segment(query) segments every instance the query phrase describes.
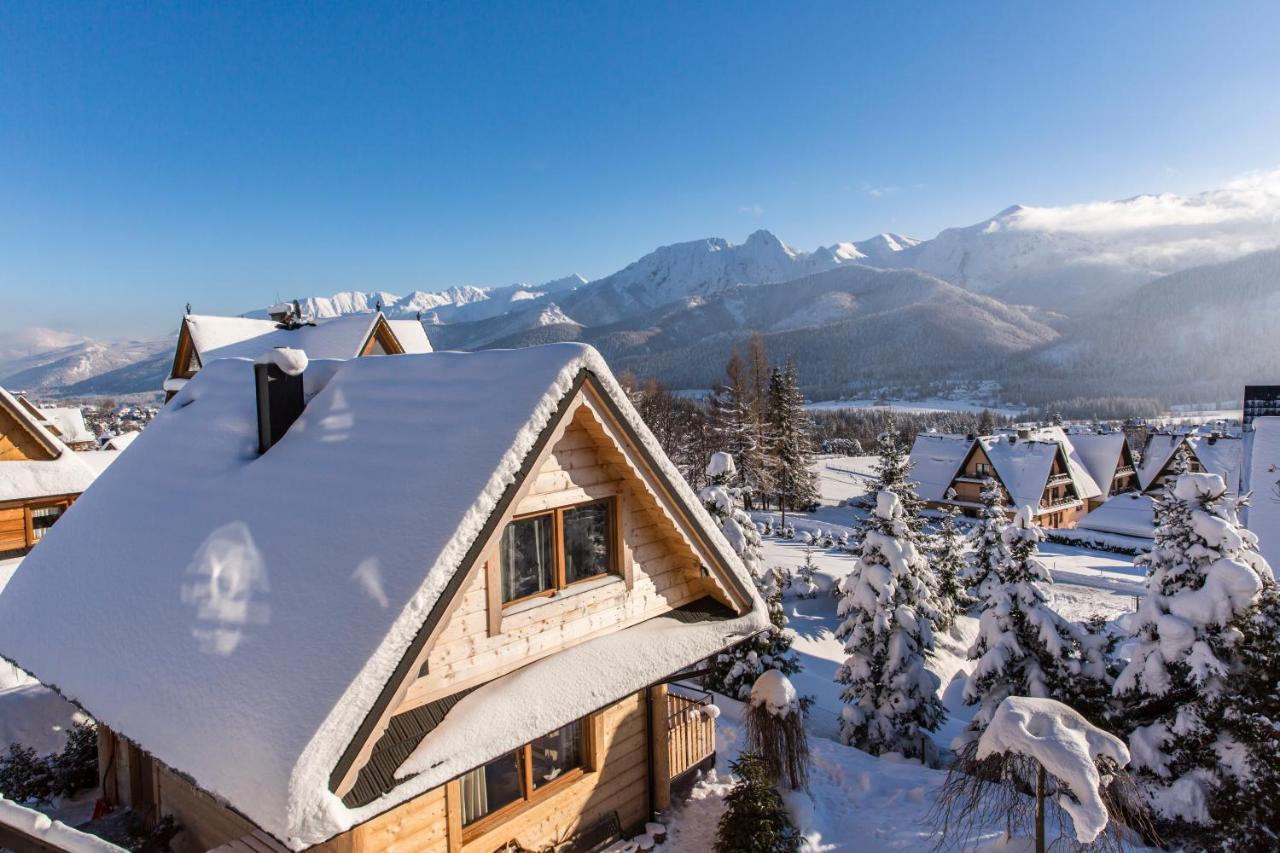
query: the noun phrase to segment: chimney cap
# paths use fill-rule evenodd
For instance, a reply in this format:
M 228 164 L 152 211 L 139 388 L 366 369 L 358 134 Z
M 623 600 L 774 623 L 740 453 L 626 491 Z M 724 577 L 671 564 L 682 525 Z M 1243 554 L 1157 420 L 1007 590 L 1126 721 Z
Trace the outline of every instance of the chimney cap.
M 294 376 L 302 374 L 308 366 L 308 358 L 304 350 L 288 347 L 280 346 L 264 352 L 255 360 L 255 364 L 273 364 L 287 375 Z

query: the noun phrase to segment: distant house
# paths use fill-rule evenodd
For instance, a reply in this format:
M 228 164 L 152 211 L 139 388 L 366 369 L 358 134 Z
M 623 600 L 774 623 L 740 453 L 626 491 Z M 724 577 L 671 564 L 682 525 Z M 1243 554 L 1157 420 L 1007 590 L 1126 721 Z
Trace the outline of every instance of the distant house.
M 1135 461 L 1125 433 L 1119 430 L 1105 433 L 1070 433 L 1068 438 L 1083 465 L 1100 491 L 1099 496 L 1091 501 L 1094 508 L 1111 497 L 1137 489 L 1138 485 Z
M 912 477 L 920 483 L 920 496 L 932 507 L 955 506 L 967 515 L 976 516 L 982 505 L 980 493 L 989 478 L 1004 488 L 1011 513 L 1021 506 L 1031 506 L 1038 524 L 1053 528 L 1074 526 L 1101 491 L 1082 462 L 1072 456 L 1076 453 L 1066 435 L 1058 428 L 1004 432 L 989 436 L 918 435 L 912 450 Z
M 33 414 L 34 406 L 0 388 L 0 559 L 23 556 L 43 538 L 46 532 L 94 480 L 95 472 L 78 458 L 82 455 L 74 452 L 59 439 L 50 428 L 48 420 Z
M 0 595 L 0 651 L 98 719 L 105 798 L 154 820 L 170 814 L 183 829 L 174 844 L 178 850 L 410 850 L 585 849 L 637 831 L 670 801 L 672 784 L 715 758 L 714 723 L 702 696 L 672 685 L 688 669 L 768 626 L 767 612 L 747 571 L 652 437 L 598 354 L 584 345 L 558 344 L 516 351 L 450 352 L 318 363 L 276 350 L 261 366 L 233 358 L 210 361 L 119 459 Z
M 1240 437 L 1215 433 L 1190 432 L 1186 433 L 1154 433 L 1149 436 L 1143 448 L 1141 461 L 1137 474 L 1140 488 L 1147 493 L 1159 492 L 1172 472 L 1175 458 L 1179 449 L 1185 447 L 1188 452 L 1189 471 L 1197 473 L 1204 472 L 1217 474 L 1222 477 L 1230 494 L 1238 494 L 1243 464 L 1243 442 Z
M 97 447 L 96 439 L 84 420 L 83 412 L 78 407 L 40 407 L 31 403 L 23 396 L 17 396 L 18 402 L 52 434 L 73 450 L 90 450 Z
M 266 350 L 277 347 L 289 347 L 306 351 L 312 359 L 347 359 L 360 356 L 431 352 L 431 346 L 422 324 L 416 320 L 388 320 L 380 313 L 353 314 L 310 322 L 302 322 L 283 306 L 277 306 L 280 310 L 269 319 L 186 314 L 180 328 L 170 373 L 163 386 L 168 399 L 205 365 L 216 358 L 255 357 Z

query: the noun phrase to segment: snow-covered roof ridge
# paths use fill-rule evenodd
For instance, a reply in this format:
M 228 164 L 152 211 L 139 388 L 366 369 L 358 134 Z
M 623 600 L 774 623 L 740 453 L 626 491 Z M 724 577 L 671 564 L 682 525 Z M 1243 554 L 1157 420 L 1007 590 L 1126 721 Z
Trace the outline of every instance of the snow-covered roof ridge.
M 1095 433 L 1071 432 L 1068 437 L 1082 464 L 1099 488 L 1099 493 L 1105 495 L 1109 490 L 1122 457 L 1123 447 L 1127 439 L 1124 431 L 1118 431 L 1103 433 Z
M 936 502 L 944 500 L 960 468 L 976 440 L 975 438 L 961 435 L 932 433 L 918 433 L 914 442 L 910 456 L 912 466 L 911 477 L 917 484 L 918 495 L 924 500 Z
M 535 348 L 352 359 L 322 372 L 313 360 L 304 377 L 311 400 L 289 431 L 266 454 L 258 455 L 253 366 L 248 359 L 220 359 L 205 364 L 32 554 L 0 598 L 0 652 L 69 698 L 294 848 L 318 843 L 359 821 L 329 790 L 329 777 L 539 438 L 584 374 L 591 376 L 653 460 L 755 610 L 764 610 L 747 571 L 640 419 L 597 351 L 582 344 L 554 344 Z M 106 665 L 99 651 L 113 649 Z M 141 688 L 134 674 L 148 673 Z
M 1009 495 L 1009 505 L 1039 507 L 1054 459 L 1062 449 L 1060 443 L 1051 440 L 1019 439 L 1015 436 L 988 436 L 979 439 L 986 454 Z
M 0 408 L 5 410 L 18 422 L 19 426 L 25 429 L 54 457 L 64 454 L 66 448 L 57 438 L 20 400 L 5 389 L 0 386 Z

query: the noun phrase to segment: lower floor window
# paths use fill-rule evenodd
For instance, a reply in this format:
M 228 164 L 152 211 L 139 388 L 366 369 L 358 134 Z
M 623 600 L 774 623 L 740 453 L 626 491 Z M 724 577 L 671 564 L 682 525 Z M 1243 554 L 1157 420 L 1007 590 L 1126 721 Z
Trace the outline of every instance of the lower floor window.
M 31 510 L 31 521 L 33 540 L 38 541 L 43 538 L 49 527 L 53 525 L 64 511 L 64 507 L 59 505 L 35 508 Z
M 547 734 L 468 773 L 460 778 L 462 818 L 463 826 L 471 825 L 480 819 L 517 803 L 534 799 L 554 782 L 583 766 L 582 720 L 580 720 Z

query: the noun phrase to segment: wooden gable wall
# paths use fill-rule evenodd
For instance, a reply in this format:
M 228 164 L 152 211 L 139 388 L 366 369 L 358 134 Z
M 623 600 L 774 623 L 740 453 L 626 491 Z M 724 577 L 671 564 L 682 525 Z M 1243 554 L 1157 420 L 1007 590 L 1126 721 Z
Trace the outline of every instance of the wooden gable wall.
M 0 409 L 0 461 L 47 461 L 58 458 L 46 448 L 16 416 L 4 409 Z
M 547 599 L 539 599 L 503 610 L 500 599 L 497 542 L 487 550 L 482 571 L 475 572 L 459 594 L 460 602 L 444 623 L 426 657 L 426 672 L 409 689 L 399 712 L 499 676 L 582 641 L 649 619 L 708 595 L 720 595 L 714 583 L 702 576 L 700 559 L 660 507 L 657 500 L 630 471 L 622 452 L 607 434 L 596 412 L 589 406 L 581 406 L 543 463 L 532 472 L 530 487 L 514 508 L 516 516 L 608 497 L 618 500 L 616 520 L 621 576 L 586 583 Z

